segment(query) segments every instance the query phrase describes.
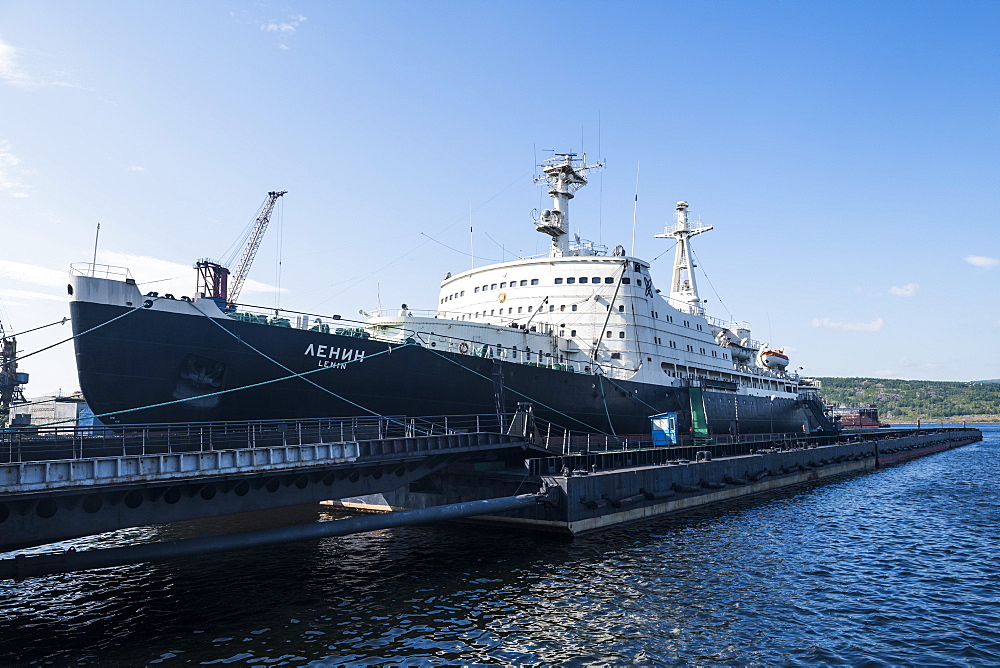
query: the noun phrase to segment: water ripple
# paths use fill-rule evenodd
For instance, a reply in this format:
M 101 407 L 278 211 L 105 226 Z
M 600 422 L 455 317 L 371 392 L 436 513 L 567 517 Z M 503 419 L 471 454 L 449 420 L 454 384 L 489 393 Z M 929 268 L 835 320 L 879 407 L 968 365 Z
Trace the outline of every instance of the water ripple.
M 314 665 L 340 664 L 671 665 L 795 666 L 996 665 L 1000 660 L 1000 518 L 995 481 L 1000 478 L 1000 425 L 987 425 L 985 442 L 874 472 L 779 492 L 694 513 L 570 540 L 463 526 L 407 528 L 181 561 L 46 577 L 21 583 L 0 583 L 0 664 L 157 665 L 191 664 Z M 250 528 L 245 517 L 125 531 L 73 542 L 78 546 L 123 544 Z M 298 521 L 314 521 L 321 513 L 312 507 L 254 516 L 253 527 L 278 523 L 290 514 Z

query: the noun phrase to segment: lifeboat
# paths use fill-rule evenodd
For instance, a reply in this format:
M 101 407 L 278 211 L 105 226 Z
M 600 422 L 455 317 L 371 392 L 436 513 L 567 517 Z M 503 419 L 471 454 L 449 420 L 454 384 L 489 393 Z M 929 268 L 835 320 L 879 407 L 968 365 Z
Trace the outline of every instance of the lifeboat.
M 749 340 L 746 338 L 741 339 L 738 335 L 731 330 L 723 328 L 718 331 L 715 336 L 717 344 L 728 349 L 730 355 L 734 362 L 748 363 L 753 355 L 753 349 L 748 346 Z
M 760 366 L 770 369 L 783 370 L 788 366 L 789 362 L 788 356 L 784 354 L 782 349 L 770 350 L 772 349 L 762 349 L 758 355 L 758 361 Z

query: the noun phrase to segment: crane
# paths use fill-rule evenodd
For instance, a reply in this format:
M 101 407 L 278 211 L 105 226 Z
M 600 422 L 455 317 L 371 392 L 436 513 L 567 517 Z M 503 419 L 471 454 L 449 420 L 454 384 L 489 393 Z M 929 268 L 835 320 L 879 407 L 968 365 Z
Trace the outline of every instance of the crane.
M 195 266 L 199 274 L 196 292 L 197 297 L 208 297 L 216 300 L 222 306 L 234 303 L 238 298 L 262 239 L 277 199 L 284 195 L 288 191 L 270 191 L 261 208 L 253 225 L 232 281 L 230 290 L 229 285 L 230 270 L 224 264 L 208 259 L 199 260 Z

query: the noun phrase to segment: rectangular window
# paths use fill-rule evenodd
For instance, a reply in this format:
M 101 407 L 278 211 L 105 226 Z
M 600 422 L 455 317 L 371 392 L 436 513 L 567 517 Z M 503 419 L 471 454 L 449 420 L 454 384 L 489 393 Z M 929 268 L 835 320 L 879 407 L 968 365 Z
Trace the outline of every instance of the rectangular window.
M 605 277 L 604 282 L 604 283 L 608 284 L 612 284 L 615 282 L 614 281 L 613 277 L 612 277 L 608 276 L 610 277 Z
M 526 286 L 527 284 L 527 280 L 521 280 L 520 282 L 520 286 Z
M 621 359 L 621 354 L 617 352 L 615 352 L 611 354 L 611 358 L 614 359 Z
M 555 305 L 550 305 L 549 307 L 549 311 L 552 312 L 555 310 Z
M 572 337 L 576 337 L 577 335 L 577 330 L 571 330 L 570 336 Z
M 574 277 L 570 277 L 566 279 L 566 283 L 569 284 L 574 284 L 576 280 Z
M 637 279 L 636 284 L 641 287 L 642 285 L 642 279 Z
M 480 289 L 479 287 L 475 287 L 474 292 L 477 293 L 481 290 Z
M 610 338 L 612 337 L 612 333 L 611 331 L 607 331 L 606 334 L 606 338 Z
M 531 279 L 531 285 L 538 285 L 539 283 L 539 279 Z
M 491 284 L 491 285 L 490 289 L 493 290 L 497 289 L 497 284 Z
M 622 284 L 626 284 L 626 285 L 631 283 L 631 279 L 627 277 L 623 277 L 621 280 Z
M 573 305 L 572 304 L 571 309 L 573 312 L 577 311 L 577 305 Z
M 579 281 L 581 284 L 585 284 L 588 282 L 588 278 L 586 277 L 581 277 L 580 276 Z
M 619 338 L 625 338 L 625 333 L 624 331 L 620 331 L 619 334 Z
M 528 306 L 527 309 L 530 314 L 534 308 L 532 306 Z
M 560 311 L 563 312 L 565 311 L 565 305 L 560 305 Z
M 522 313 L 523 311 L 523 307 L 518 307 L 518 313 Z
M 601 281 L 600 277 L 593 277 L 591 282 L 595 284 L 599 284 Z
M 625 306 L 623 305 L 619 305 L 618 309 L 620 312 L 624 312 L 625 310 Z
M 506 282 L 501 282 L 499 286 L 500 289 L 505 289 L 506 287 Z
M 512 314 L 513 313 L 513 309 L 514 308 L 510 307 L 508 309 L 508 314 Z M 502 313 L 502 308 L 501 311 Z
M 562 284 L 563 282 L 563 278 L 559 277 L 558 277 L 554 279 L 554 283 L 557 284 Z

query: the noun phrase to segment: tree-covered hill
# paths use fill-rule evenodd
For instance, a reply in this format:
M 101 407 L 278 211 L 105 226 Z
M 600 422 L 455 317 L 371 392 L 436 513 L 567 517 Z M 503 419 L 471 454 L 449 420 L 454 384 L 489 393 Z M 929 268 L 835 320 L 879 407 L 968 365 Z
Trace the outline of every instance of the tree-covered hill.
M 822 383 L 822 396 L 826 402 L 849 406 L 857 404 L 873 404 L 878 407 L 881 419 L 892 422 L 914 422 L 918 419 L 937 420 L 1000 421 L 1000 383 L 982 382 L 953 382 L 864 378 L 818 378 Z

